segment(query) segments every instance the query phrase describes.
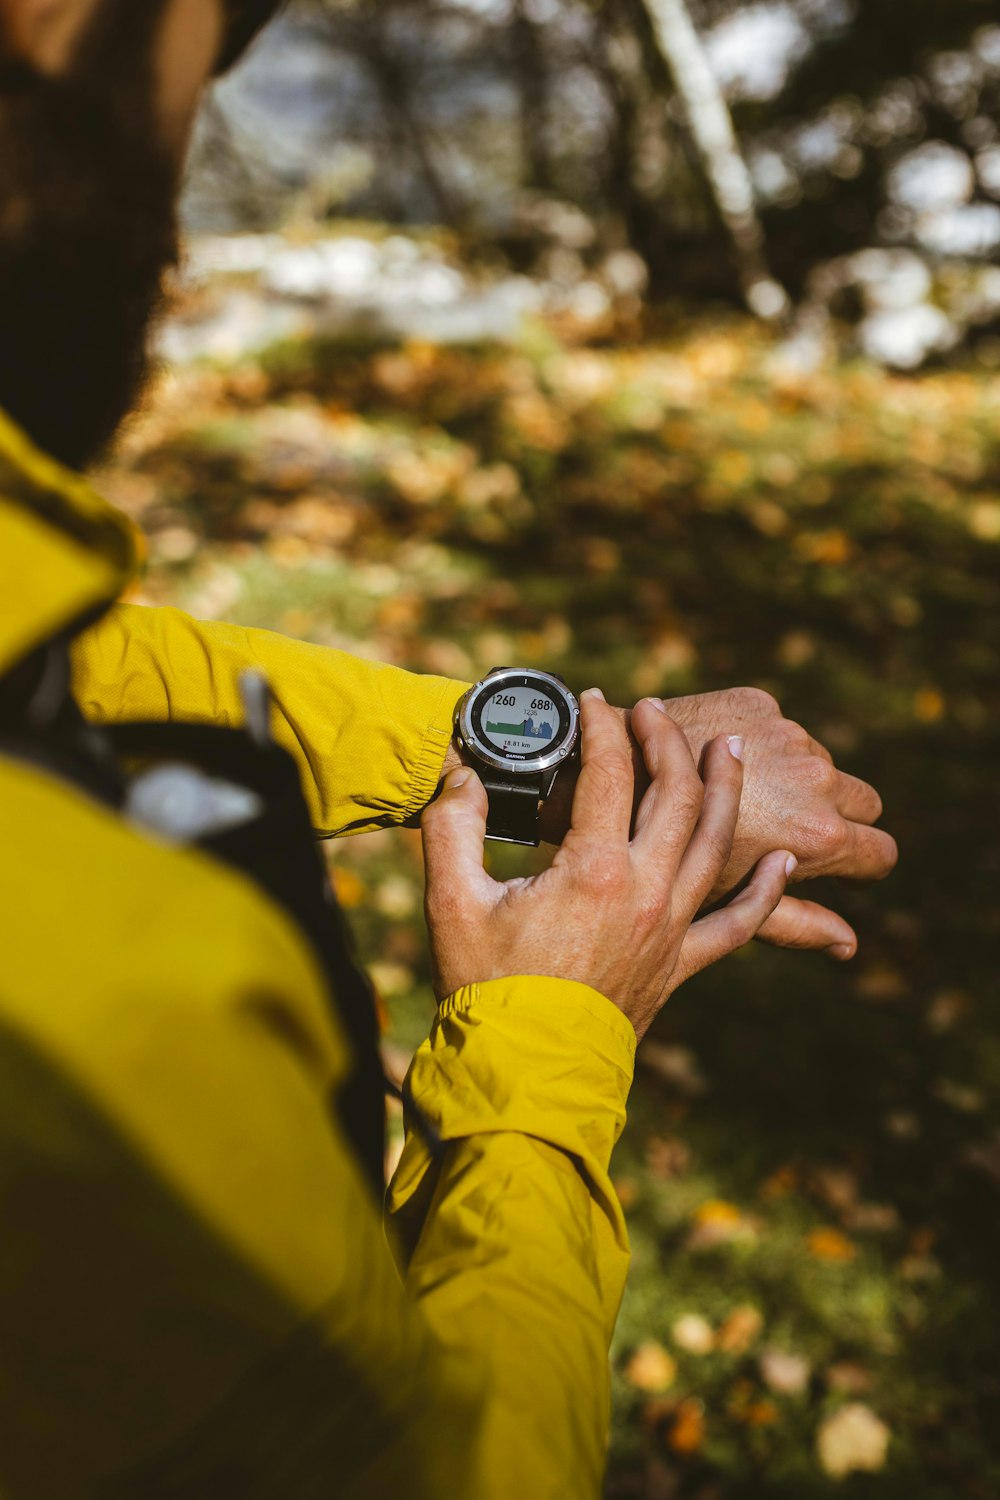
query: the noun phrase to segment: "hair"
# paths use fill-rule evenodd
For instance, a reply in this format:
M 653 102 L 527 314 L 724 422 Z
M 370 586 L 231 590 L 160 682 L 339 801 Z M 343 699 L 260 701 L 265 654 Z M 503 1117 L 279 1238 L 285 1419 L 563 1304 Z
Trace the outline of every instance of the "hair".
M 241 58 L 256 36 L 283 5 L 284 0 L 226 0 L 225 9 L 227 18 L 224 42 L 216 68 L 218 74 L 226 72 Z
M 0 404 L 39 445 L 70 466 L 83 467 L 99 454 L 139 395 L 147 368 L 147 329 L 159 304 L 163 273 L 176 258 L 177 169 L 158 134 L 153 105 L 155 36 L 166 0 L 102 0 L 67 73 L 46 77 L 19 62 L 0 67 Z

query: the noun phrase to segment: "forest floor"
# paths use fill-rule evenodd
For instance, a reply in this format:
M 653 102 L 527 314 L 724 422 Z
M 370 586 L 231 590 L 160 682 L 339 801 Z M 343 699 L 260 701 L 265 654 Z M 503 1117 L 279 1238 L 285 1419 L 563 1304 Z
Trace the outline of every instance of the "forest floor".
M 797 379 L 773 373 L 769 345 L 752 326 L 721 314 L 708 324 L 673 319 L 630 347 L 571 346 L 537 324 L 510 347 L 351 346 L 293 338 L 228 367 L 197 362 L 164 374 L 100 484 L 147 530 L 150 562 L 140 597 L 465 679 L 503 660 L 535 661 L 618 702 L 746 683 L 766 687 L 851 770 L 878 785 L 902 861 L 882 887 L 818 891 L 858 926 L 861 952 L 849 967 L 753 946 L 676 994 L 648 1043 L 614 1169 L 635 1259 L 613 1350 L 614 1433 L 607 1495 L 655 1500 L 815 1500 L 835 1494 L 874 1500 L 989 1500 L 1000 1492 L 1000 997 L 997 992 L 1000 639 L 1000 376 L 954 369 L 905 379 L 850 364 Z M 361 836 L 332 847 L 336 883 L 389 1008 L 392 1045 L 412 1050 L 433 1013 L 421 912 L 419 834 Z M 534 857 L 503 851 L 494 866 L 512 872 Z

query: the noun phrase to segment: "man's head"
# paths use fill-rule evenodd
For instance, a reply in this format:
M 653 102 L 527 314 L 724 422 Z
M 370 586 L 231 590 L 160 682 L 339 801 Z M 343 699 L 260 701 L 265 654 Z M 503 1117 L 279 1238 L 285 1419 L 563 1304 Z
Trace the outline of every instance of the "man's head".
M 83 467 L 99 454 L 135 401 L 145 375 L 148 326 L 158 304 L 163 274 L 176 258 L 176 200 L 184 157 L 201 94 L 212 74 L 230 64 L 280 2 L 270 0 L 0 0 L 0 405 L 21 423 L 39 445 L 73 467 Z

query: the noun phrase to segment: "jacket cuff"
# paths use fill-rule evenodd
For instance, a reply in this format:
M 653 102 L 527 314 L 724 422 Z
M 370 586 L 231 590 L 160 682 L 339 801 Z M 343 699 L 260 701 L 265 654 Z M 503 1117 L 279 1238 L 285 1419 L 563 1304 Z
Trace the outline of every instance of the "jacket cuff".
M 625 1124 L 627 1099 L 633 1075 L 636 1039 L 631 1023 L 607 998 L 584 984 L 550 977 L 516 976 L 463 987 L 443 1001 L 429 1035 L 416 1054 L 408 1076 L 407 1095 L 435 1127 L 444 1143 L 493 1132 L 514 1132 L 536 1137 L 573 1157 L 616 1228 L 616 1237 L 627 1246 L 623 1217 L 607 1177 L 611 1154 Z M 418 1131 L 407 1122 L 407 1141 L 390 1190 L 390 1210 L 406 1218 L 406 1204 L 425 1198 L 431 1159 Z
M 414 759 L 408 796 L 399 815 L 399 821 L 404 824 L 422 811 L 434 796 L 441 777 L 445 757 L 454 733 L 454 715 L 457 704 L 468 689 L 469 684 L 446 680 L 440 686 L 437 696 L 433 701 L 426 728 Z

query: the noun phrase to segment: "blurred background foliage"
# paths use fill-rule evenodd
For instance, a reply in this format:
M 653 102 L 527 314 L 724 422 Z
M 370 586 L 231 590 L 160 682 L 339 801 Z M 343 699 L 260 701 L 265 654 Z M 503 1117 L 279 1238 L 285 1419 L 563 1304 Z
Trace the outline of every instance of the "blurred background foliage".
M 623 702 L 750 683 L 767 688 L 851 770 L 879 786 L 902 863 L 883 887 L 816 890 L 857 924 L 862 948 L 848 968 L 755 946 L 679 991 L 644 1048 L 615 1176 L 631 1229 L 635 1263 L 613 1351 L 615 1411 L 607 1496 L 651 1500 L 951 1500 L 1000 1494 L 1000 1371 L 997 1354 L 1000 1175 L 997 786 L 1000 559 L 1000 135 L 1000 32 L 986 3 L 817 0 L 743 5 L 626 0 L 389 0 L 293 7 L 215 97 L 202 123 L 185 209 L 189 249 L 161 339 L 162 373 L 100 482 L 147 530 L 151 554 L 140 597 L 467 679 L 502 660 L 533 660 Z M 390 1065 L 401 1070 L 433 1014 L 422 917 L 419 835 L 404 830 L 331 845 L 334 876 L 386 1004 Z M 712 77 L 680 86 L 660 43 L 686 20 Z M 742 162 L 752 197 L 727 200 L 711 141 Z M 731 139 L 691 122 L 707 97 Z M 492 851 L 499 874 L 525 869 L 533 855 Z

